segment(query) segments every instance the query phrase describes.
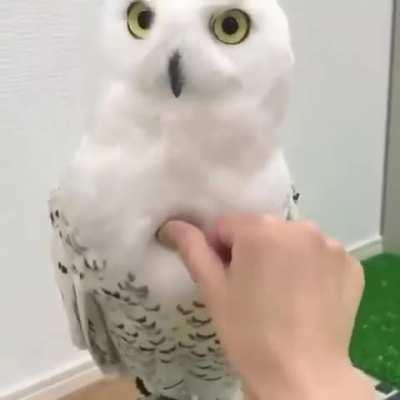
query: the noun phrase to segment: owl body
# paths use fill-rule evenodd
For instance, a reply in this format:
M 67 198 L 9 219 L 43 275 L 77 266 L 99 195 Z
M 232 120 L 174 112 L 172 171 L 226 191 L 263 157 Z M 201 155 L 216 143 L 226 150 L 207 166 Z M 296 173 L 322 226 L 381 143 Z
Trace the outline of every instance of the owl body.
M 98 365 L 106 372 L 126 373 L 140 378 L 151 393 L 179 400 L 197 396 L 201 399 L 230 399 L 238 393 L 240 384 L 223 352 L 212 322 L 194 284 L 178 256 L 160 245 L 155 238 L 156 230 L 168 219 L 181 218 L 197 225 L 206 232 L 211 230 L 217 217 L 228 212 L 270 213 L 284 218 L 288 216 L 292 202 L 290 175 L 280 146 L 277 131 L 285 112 L 293 58 L 286 18 L 275 0 L 260 1 L 251 0 L 230 4 L 216 0 L 130 2 L 119 0 L 110 0 L 105 3 L 100 35 L 108 64 L 108 81 L 99 99 L 93 124 L 51 198 L 50 205 L 54 236 L 52 250 L 59 284 L 75 344 L 90 351 Z

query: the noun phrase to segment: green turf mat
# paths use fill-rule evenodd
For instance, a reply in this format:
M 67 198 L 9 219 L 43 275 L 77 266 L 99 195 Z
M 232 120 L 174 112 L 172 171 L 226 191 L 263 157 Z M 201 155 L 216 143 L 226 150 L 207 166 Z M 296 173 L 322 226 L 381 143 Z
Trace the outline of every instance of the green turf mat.
M 377 378 L 390 383 L 400 388 L 400 257 L 392 254 L 383 254 L 367 260 L 363 263 L 366 275 L 366 288 L 357 318 L 355 330 L 353 336 L 350 354 L 355 365 L 369 374 Z

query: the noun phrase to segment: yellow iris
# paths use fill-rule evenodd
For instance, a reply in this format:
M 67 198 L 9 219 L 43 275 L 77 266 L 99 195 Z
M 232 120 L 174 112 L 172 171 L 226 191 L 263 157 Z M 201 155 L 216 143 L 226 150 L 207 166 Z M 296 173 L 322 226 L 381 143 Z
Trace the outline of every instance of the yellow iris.
M 128 9 L 127 16 L 128 17 L 127 22 L 129 31 L 135 38 L 140 39 L 145 39 L 149 35 L 152 25 L 154 17 L 154 13 L 144 2 L 140 1 L 134 1 Z
M 239 9 L 231 9 L 213 17 L 211 21 L 211 29 L 216 38 L 223 43 L 230 45 L 235 45 L 243 42 L 249 36 L 251 25 L 251 21 L 249 16 L 243 11 Z

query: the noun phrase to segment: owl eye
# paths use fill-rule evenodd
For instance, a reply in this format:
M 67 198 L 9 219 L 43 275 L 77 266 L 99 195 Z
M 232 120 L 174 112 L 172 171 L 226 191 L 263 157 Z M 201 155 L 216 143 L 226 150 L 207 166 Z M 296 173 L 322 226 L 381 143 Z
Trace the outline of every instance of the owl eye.
M 129 32 L 137 39 L 145 39 L 149 34 L 153 23 L 154 17 L 154 13 L 144 2 L 140 1 L 134 1 L 129 7 L 127 13 L 127 23 Z
M 211 30 L 215 37 L 224 44 L 231 45 L 239 44 L 247 38 L 250 32 L 251 22 L 249 15 L 240 9 L 232 9 L 214 16 L 211 20 Z

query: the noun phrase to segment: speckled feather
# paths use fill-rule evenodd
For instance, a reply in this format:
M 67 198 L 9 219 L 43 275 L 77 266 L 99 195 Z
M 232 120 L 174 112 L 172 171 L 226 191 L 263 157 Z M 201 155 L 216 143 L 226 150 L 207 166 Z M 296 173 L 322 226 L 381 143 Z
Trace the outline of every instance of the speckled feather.
M 221 391 L 230 398 L 237 386 L 238 382 L 224 355 L 212 321 L 204 305 L 194 292 L 192 298 L 169 309 L 166 314 L 162 314 L 163 306 L 151 295 L 151 289 L 143 282 L 138 282 L 136 276 L 128 268 L 121 275 L 113 276 L 114 285 L 107 281 L 106 276 L 114 273 L 111 262 L 97 258 L 79 243 L 76 229 L 72 229 L 59 206 L 57 199 L 60 193 L 60 189 L 53 192 L 50 202 L 50 218 L 54 230 L 53 243 L 53 257 L 55 261 L 57 280 L 70 323 L 71 333 L 75 345 L 82 349 L 88 349 L 99 367 L 106 373 L 128 374 L 143 381 L 146 389 L 160 396 L 177 399 L 189 398 L 192 394 L 188 386 L 199 381 L 207 384 L 218 383 L 217 393 Z M 299 196 L 294 187 L 288 203 L 287 219 L 297 219 L 297 203 Z

